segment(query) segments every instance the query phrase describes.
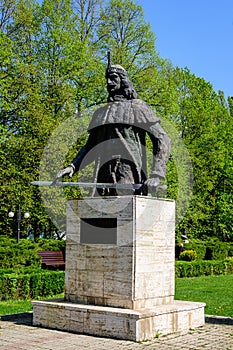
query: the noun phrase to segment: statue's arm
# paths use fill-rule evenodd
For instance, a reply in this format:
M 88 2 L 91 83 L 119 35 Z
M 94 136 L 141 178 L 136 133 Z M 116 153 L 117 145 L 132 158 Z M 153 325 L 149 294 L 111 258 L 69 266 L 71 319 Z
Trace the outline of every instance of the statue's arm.
M 90 132 L 86 145 L 81 148 L 77 155 L 67 167 L 59 171 L 56 176 L 54 180 L 54 183 L 60 178 L 66 175 L 70 177 L 72 177 L 74 173 L 83 168 L 89 163 L 93 160 L 89 158 L 91 157 L 86 157 L 90 150 L 95 146 L 96 142 L 94 135 L 94 132 Z M 86 158 L 89 161 L 85 161 L 85 156 Z
M 150 176 L 148 180 L 147 180 L 145 185 L 155 187 L 159 186 L 161 180 L 165 179 L 168 159 L 170 154 L 170 148 L 171 146 L 170 139 L 161 126 L 159 122 L 155 124 L 150 128 L 149 135 L 153 145 L 153 163 Z
M 87 144 L 81 148 L 77 155 L 72 161 L 70 165 L 73 167 L 74 171 L 74 173 L 81 169 L 85 167 L 85 166 L 86 165 L 82 164 L 83 160 L 90 150 L 91 148 L 89 144 L 91 142 L 87 142 Z M 90 139 L 90 136 L 89 137 Z

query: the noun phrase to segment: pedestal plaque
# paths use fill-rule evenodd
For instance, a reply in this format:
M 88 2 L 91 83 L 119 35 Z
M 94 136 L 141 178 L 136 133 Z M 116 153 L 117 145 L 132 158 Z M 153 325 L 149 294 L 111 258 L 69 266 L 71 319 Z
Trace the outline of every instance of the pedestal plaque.
M 159 332 L 165 334 L 181 331 L 186 331 L 190 328 L 197 327 L 204 324 L 204 304 L 178 301 L 174 301 L 174 266 L 175 258 L 174 254 L 175 238 L 175 201 L 139 196 L 124 196 L 122 197 L 88 198 L 81 200 L 69 200 L 67 206 L 67 234 L 65 288 L 65 300 L 58 302 L 33 302 L 34 308 L 34 324 L 52 328 L 102 336 L 106 336 L 139 341 L 152 338 Z

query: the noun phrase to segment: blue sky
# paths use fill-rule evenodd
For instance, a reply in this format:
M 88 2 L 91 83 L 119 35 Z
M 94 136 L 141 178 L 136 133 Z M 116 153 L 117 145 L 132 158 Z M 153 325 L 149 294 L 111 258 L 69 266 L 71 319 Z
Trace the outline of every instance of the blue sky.
M 223 90 L 226 96 L 233 96 L 233 0 L 136 0 L 135 2 L 142 6 L 145 16 L 146 21 L 150 22 L 152 29 L 156 36 L 156 47 L 161 57 L 170 59 L 173 65 L 181 67 L 188 67 L 193 74 L 204 79 L 212 84 L 215 91 Z

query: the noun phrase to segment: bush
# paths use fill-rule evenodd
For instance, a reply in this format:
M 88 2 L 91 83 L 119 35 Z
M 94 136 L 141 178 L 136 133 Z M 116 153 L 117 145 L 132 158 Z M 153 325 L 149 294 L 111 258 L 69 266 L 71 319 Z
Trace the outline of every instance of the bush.
M 205 237 L 205 240 L 203 241 L 196 239 L 190 239 L 189 243 L 185 245 L 185 250 L 195 250 L 197 253 L 197 260 L 223 260 L 227 258 L 227 256 L 231 256 L 231 253 L 233 256 L 233 247 L 231 250 L 231 244 L 224 242 L 221 241 L 216 238 L 213 238 Z
M 38 297 L 46 297 L 61 293 L 64 291 L 64 271 L 57 271 L 35 270 L 31 272 L 28 271 L 19 273 L 15 272 L 16 273 L 9 272 L 1 273 L 0 269 L 0 300 L 11 300 L 26 299 L 30 299 Z
M 48 250 L 53 251 L 60 250 L 64 250 L 66 245 L 66 241 L 64 240 L 45 239 L 39 239 L 37 244 L 38 248 L 38 250 Z
M 233 272 L 233 259 L 224 259 L 226 260 L 218 261 L 190 261 L 192 262 L 184 261 L 176 261 L 175 266 L 175 273 L 176 277 L 196 277 L 206 275 L 232 274 Z
M 187 250 L 183 251 L 181 254 L 180 252 L 179 260 L 188 261 L 193 261 L 197 259 L 197 255 L 196 251 L 192 250 Z
M 233 274 L 233 258 L 228 258 L 225 260 L 226 264 L 226 274 Z
M 203 275 L 211 275 L 211 262 L 205 262 L 204 265 L 202 261 L 195 261 L 191 262 L 185 261 L 178 261 L 177 263 L 176 261 L 175 269 L 176 277 L 197 277 Z
M 5 269 L 12 268 L 16 269 L 25 267 L 40 268 L 41 266 L 41 258 L 38 254 L 38 250 L 61 250 L 65 253 L 65 247 L 66 241 L 62 240 L 46 239 L 41 239 L 38 243 L 36 242 L 25 239 L 21 239 L 18 244 L 17 241 L 4 236 L 0 236 L 0 269 Z
M 212 241 L 208 242 L 207 243 L 206 253 L 205 256 L 205 260 L 222 260 L 227 258 L 228 254 L 228 248 L 226 243 L 218 241 Z
M 185 245 L 185 249 L 188 250 L 195 250 L 197 254 L 197 260 L 203 260 L 205 256 L 206 252 L 206 246 L 205 242 L 201 241 L 197 239 L 196 240 L 192 239 L 190 239 L 189 243 L 186 243 Z
M 228 251 L 228 257 L 233 257 L 233 244 L 229 243 L 231 244 L 228 243 L 227 245 Z
M 36 248 L 32 249 L 22 249 L 16 242 L 16 244 L 9 247 L 5 246 L 0 248 L 0 268 L 18 268 L 26 266 L 30 266 L 35 268 L 39 268 L 41 265 L 41 259 L 38 255 L 37 250 Z

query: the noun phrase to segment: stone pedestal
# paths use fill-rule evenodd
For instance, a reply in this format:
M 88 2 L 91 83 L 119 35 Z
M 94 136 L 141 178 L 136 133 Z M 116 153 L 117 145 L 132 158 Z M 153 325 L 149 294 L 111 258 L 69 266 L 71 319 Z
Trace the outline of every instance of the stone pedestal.
M 88 334 L 140 341 L 153 338 L 159 333 L 165 334 L 187 330 L 204 324 L 204 303 L 174 301 L 174 287 L 175 205 L 174 201 L 156 199 L 151 197 L 133 196 L 89 198 L 82 200 L 69 200 L 67 207 L 67 234 L 65 288 L 65 301 L 48 302 L 40 301 L 33 302 L 34 310 L 34 325 L 41 325 L 46 327 Z

